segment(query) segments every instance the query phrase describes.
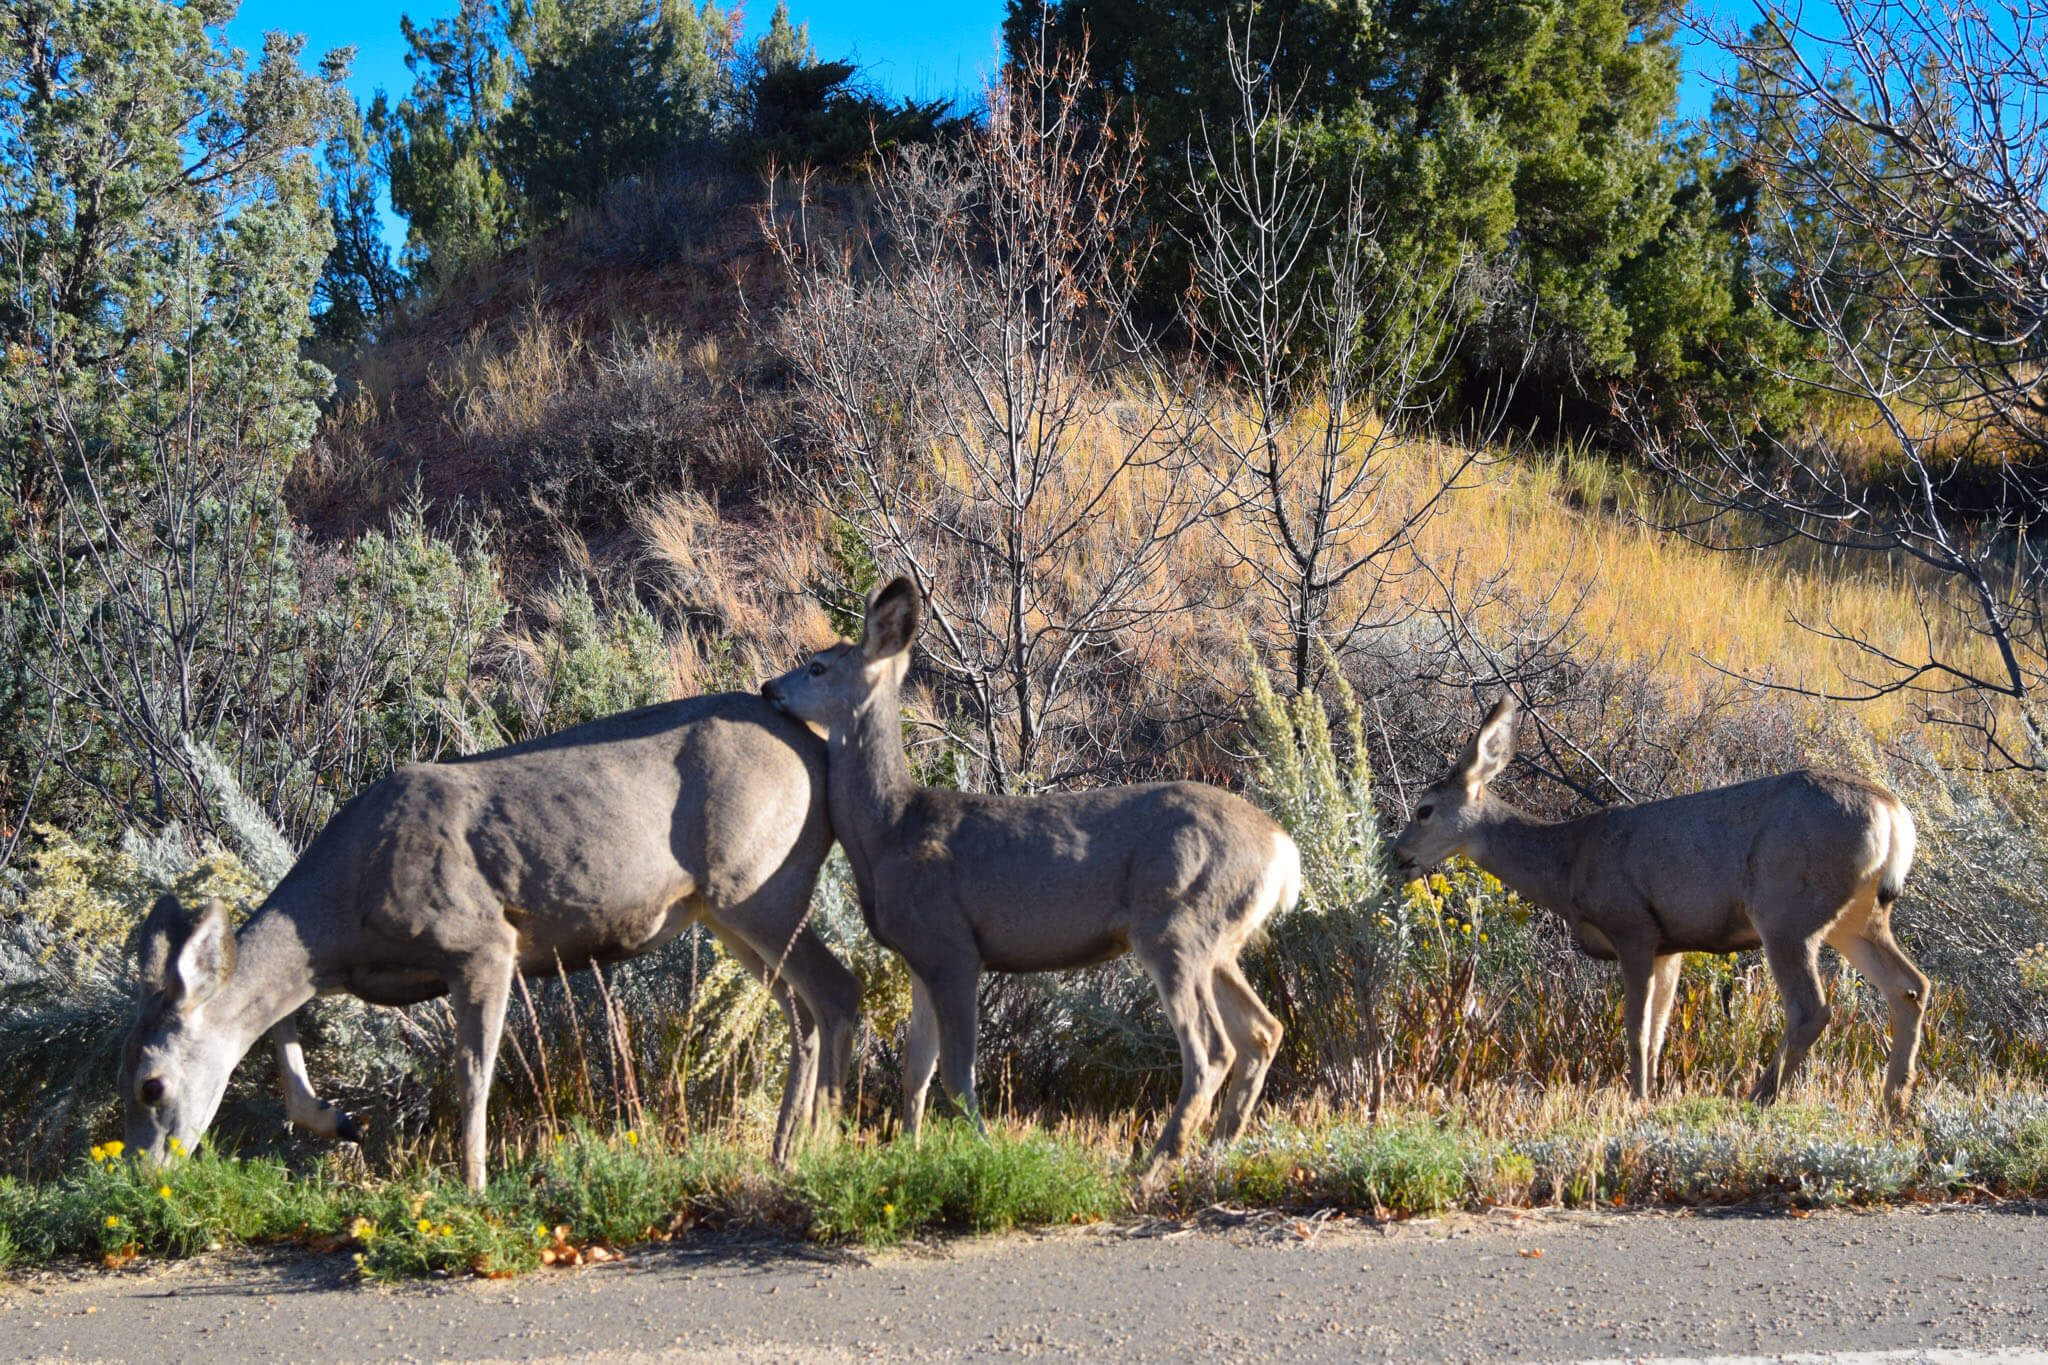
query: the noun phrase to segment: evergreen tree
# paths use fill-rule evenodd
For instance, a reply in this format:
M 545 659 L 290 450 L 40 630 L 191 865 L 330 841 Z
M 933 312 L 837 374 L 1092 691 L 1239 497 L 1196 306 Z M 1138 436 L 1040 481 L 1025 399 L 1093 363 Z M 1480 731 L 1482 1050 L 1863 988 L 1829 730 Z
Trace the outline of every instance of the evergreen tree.
M 1469 330 L 1462 358 L 1468 384 L 1494 386 L 1516 375 L 1547 404 L 1576 394 L 1585 417 L 1603 413 L 1611 383 L 1730 381 L 1717 358 L 1729 330 L 1745 331 L 1731 238 L 1710 204 L 1709 165 L 1670 133 L 1679 76 L 1671 0 L 1557 0 L 1539 5 L 1460 0 L 1426 6 L 1310 0 L 1254 8 L 1245 0 L 1203 9 L 1147 0 L 1012 0 L 1005 37 L 1013 56 L 1043 42 L 1086 46 L 1096 85 L 1137 110 L 1151 148 L 1151 206 L 1161 221 L 1179 226 L 1184 209 L 1174 187 L 1206 172 L 1201 150 L 1208 111 L 1231 106 L 1217 57 L 1232 32 L 1269 66 L 1274 89 L 1296 92 L 1297 137 L 1317 150 L 1333 188 L 1357 176 L 1381 211 L 1389 249 L 1447 270 L 1468 251 L 1496 263 L 1488 308 Z M 1155 297 L 1169 298 L 1187 282 L 1185 254 L 1162 252 Z M 1767 382 L 1751 368 L 1746 383 Z
M 612 182 L 652 170 L 686 143 L 721 132 L 729 124 L 730 90 L 726 82 L 730 26 L 708 2 L 701 11 L 656 0 L 537 0 L 514 7 L 510 32 L 524 68 L 501 129 L 504 168 L 528 206 L 535 226 L 556 221 L 574 205 L 591 203 Z
M 324 158 L 327 175 L 325 197 L 334 235 L 334 246 L 326 260 L 314 296 L 314 334 L 323 345 L 337 352 L 351 352 L 373 337 L 379 324 L 390 317 L 408 287 L 404 274 L 396 266 L 385 238 L 377 191 L 388 181 L 386 128 L 389 118 L 386 96 L 379 91 L 366 114 L 354 103 L 328 143 Z
M 236 440 L 281 460 L 304 445 L 326 377 L 296 354 L 312 287 L 332 240 L 311 149 L 329 137 L 344 117 L 346 53 L 331 54 L 316 76 L 299 68 L 300 40 L 272 34 L 253 73 L 218 31 L 235 9 L 223 0 L 172 4 L 34 0 L 10 8 L 0 112 L 0 246 L 9 265 L 0 316 L 0 347 L 8 357 L 0 397 L 7 405 L 5 489 L 13 493 L 71 461 L 90 460 L 100 472 L 146 468 L 196 394 L 237 404 Z
M 516 74 L 503 15 L 493 0 L 463 0 L 456 14 L 421 28 L 408 17 L 400 19 L 414 88 L 385 126 L 392 204 L 409 222 L 404 266 L 429 287 L 436 287 L 476 263 L 504 253 L 523 233 L 523 211 L 500 167 L 499 125 L 505 114 Z
M 817 64 L 817 58 L 809 38 L 807 21 L 800 25 L 793 24 L 787 0 L 777 0 L 768 29 L 757 42 L 753 54 L 753 66 L 757 73 L 771 73 L 791 69 L 803 69 Z
M 8 263 L 0 316 L 0 608 L 0 706 L 35 721 L 0 731 L 0 797 L 17 825 L 39 775 L 65 774 L 99 806 L 166 820 L 197 787 L 176 748 L 178 734 L 247 741 L 237 703 L 265 667 L 256 625 L 289 610 L 290 582 L 275 575 L 290 544 L 278 492 L 290 461 L 307 446 L 330 376 L 300 355 L 313 290 L 333 239 L 313 152 L 342 126 L 346 54 L 331 54 L 315 75 L 299 68 L 300 41 L 272 33 L 254 71 L 221 31 L 235 9 L 227 0 L 23 0 L 7 10 L 0 89 L 0 254 Z

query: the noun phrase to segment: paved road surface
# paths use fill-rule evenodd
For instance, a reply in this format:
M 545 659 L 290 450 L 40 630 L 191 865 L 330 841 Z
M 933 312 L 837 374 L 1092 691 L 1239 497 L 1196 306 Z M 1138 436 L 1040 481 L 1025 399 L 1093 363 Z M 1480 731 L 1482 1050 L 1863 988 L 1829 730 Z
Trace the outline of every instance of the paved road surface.
M 1303 1236 L 1271 1225 L 1153 1237 L 1098 1230 L 964 1242 L 866 1259 L 734 1242 L 638 1255 L 625 1263 L 495 1282 L 464 1280 L 380 1289 L 353 1285 L 346 1258 L 226 1259 L 125 1274 L 48 1274 L 0 1289 L 0 1359 L 295 1360 L 600 1358 L 611 1361 L 938 1359 L 1004 1354 L 1143 1360 L 1578 1359 L 1784 1355 L 1796 1359 L 1966 1360 L 2048 1358 L 2048 1205 L 1894 1213 L 1488 1216 L 1377 1229 L 1334 1223 Z

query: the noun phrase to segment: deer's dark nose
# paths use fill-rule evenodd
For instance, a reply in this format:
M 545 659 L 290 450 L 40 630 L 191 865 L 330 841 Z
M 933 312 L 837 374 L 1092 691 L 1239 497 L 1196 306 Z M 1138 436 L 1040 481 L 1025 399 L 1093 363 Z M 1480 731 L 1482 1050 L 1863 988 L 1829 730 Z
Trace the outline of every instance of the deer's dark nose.
M 761 685 L 760 694 L 779 710 L 782 706 L 783 697 L 776 680 L 770 679 Z

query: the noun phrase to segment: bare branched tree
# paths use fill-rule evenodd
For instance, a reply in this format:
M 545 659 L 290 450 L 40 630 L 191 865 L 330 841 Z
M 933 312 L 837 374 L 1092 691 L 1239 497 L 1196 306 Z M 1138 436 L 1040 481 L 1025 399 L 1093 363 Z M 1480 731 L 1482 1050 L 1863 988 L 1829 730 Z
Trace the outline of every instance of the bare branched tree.
M 1484 438 L 1455 444 L 1435 438 L 1470 271 L 1432 269 L 1415 253 L 1388 252 L 1358 177 L 1334 181 L 1311 146 L 1316 130 L 1297 124 L 1293 97 L 1272 87 L 1268 67 L 1250 51 L 1249 18 L 1242 42 L 1233 30 L 1224 54 L 1238 100 L 1220 134 L 1206 122 L 1189 167 L 1194 275 L 1188 318 L 1207 355 L 1242 384 L 1247 411 L 1220 406 L 1211 414 L 1214 439 L 1228 452 L 1226 516 L 1219 518 L 1233 561 L 1247 571 L 1283 626 L 1295 688 L 1310 688 L 1319 659 L 1341 656 L 1361 633 L 1411 612 L 1413 605 L 1388 589 L 1414 571 L 1402 554 L 1476 463 Z
M 816 227 L 811 199 L 766 217 L 792 291 L 773 340 L 794 377 L 801 451 L 783 455 L 801 488 L 880 560 L 915 575 L 932 614 L 921 655 L 966 705 L 966 744 L 996 790 L 1032 789 L 1115 765 L 1153 628 L 1202 591 L 1178 573 L 1172 551 L 1213 497 L 1182 424 L 1191 395 L 1133 323 L 1132 299 L 1148 248 L 1137 219 L 1139 140 L 1108 111 L 1085 108 L 1082 56 L 1041 54 L 1011 65 L 988 90 L 986 127 L 946 146 L 903 149 L 877 176 L 872 221 L 834 242 Z
M 1741 68 L 1731 99 L 1747 110 L 1735 155 L 1756 185 L 1759 234 L 1779 263 L 1780 308 L 1811 336 L 1825 361 L 1829 424 L 1788 436 L 1759 434 L 1738 420 L 1695 417 L 1677 439 L 1636 424 L 1652 456 L 1682 477 L 1715 515 L 1709 542 L 1736 549 L 1791 539 L 1903 569 L 1920 596 L 1920 646 L 1909 653 L 1823 620 L 1806 624 L 1852 651 L 1844 688 L 1818 694 L 1849 702 L 1910 693 L 1929 723 L 1964 730 L 1994 766 L 2048 768 L 2039 704 L 2048 676 L 2048 565 L 2038 545 L 2048 301 L 2048 5 L 2029 0 L 1991 12 L 1972 0 L 1925 5 L 1898 0 L 1839 0 L 1775 19 L 1747 38 L 1719 37 Z
M 493 584 L 474 561 L 427 583 L 428 564 L 407 564 L 423 581 L 365 582 L 299 543 L 269 460 L 242 445 L 234 417 L 189 400 L 149 440 L 151 456 L 118 481 L 96 466 L 66 393 L 54 387 L 47 394 L 50 513 L 33 526 L 35 556 L 26 588 L 0 617 L 12 642 L 33 642 L 21 661 L 48 704 L 38 763 L 97 796 L 104 815 L 135 825 L 225 834 L 208 790 L 212 745 L 227 756 L 236 784 L 259 797 L 267 816 L 303 843 L 349 788 L 395 761 L 435 756 L 465 732 L 464 688 L 478 641 L 503 615 Z M 391 534 L 424 540 L 416 509 Z

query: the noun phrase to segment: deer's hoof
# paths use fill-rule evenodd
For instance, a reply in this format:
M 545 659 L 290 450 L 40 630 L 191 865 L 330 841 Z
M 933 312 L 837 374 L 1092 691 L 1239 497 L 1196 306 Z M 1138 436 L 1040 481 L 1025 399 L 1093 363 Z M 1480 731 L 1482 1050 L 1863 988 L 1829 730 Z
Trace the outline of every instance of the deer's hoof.
M 363 1139 L 363 1131 L 354 1116 L 344 1111 L 339 1114 L 335 1126 L 335 1140 L 361 1145 Z

